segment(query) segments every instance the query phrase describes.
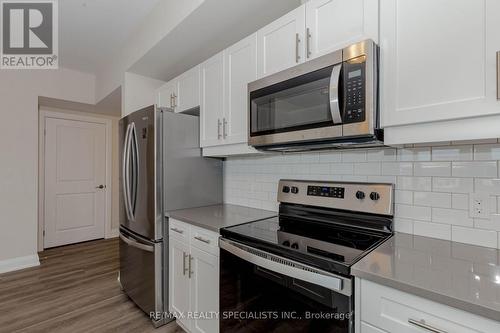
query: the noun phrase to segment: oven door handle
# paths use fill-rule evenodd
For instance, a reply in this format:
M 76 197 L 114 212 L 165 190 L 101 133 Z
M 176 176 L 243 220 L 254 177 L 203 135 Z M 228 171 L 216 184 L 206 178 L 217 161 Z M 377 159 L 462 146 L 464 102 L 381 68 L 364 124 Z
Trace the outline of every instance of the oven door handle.
M 342 123 L 341 110 L 340 108 L 339 95 L 342 92 L 339 92 L 340 88 L 340 77 L 342 66 L 342 64 L 338 64 L 333 67 L 332 72 L 330 77 L 329 94 L 330 111 L 334 124 L 337 125 Z
M 246 261 L 271 271 L 314 284 L 327 288 L 348 296 L 352 295 L 351 283 L 350 279 L 327 272 L 301 263 L 244 245 L 221 238 L 219 244 L 221 248 L 238 257 Z

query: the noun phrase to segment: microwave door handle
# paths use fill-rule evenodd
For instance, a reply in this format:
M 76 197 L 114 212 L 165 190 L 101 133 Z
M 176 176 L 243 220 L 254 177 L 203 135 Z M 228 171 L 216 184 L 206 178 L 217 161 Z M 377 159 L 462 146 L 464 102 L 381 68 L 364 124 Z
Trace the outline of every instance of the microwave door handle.
M 334 124 L 341 124 L 342 122 L 339 98 L 340 80 L 340 76 L 341 72 L 342 64 L 338 64 L 333 67 L 330 79 L 329 95 L 330 109 L 331 114 Z

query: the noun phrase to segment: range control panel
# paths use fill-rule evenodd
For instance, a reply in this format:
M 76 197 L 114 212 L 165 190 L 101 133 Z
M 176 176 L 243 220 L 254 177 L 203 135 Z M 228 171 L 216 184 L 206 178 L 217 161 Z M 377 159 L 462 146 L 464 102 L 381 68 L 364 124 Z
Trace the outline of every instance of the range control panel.
M 319 186 L 308 186 L 307 189 L 307 195 L 310 196 L 315 196 L 328 197 L 339 198 L 344 199 L 345 189 L 344 187 Z
M 365 55 L 348 61 L 344 63 L 343 75 L 345 84 L 344 88 L 345 96 L 345 109 L 343 119 L 344 123 L 352 123 L 365 121 L 365 79 Z
M 385 215 L 393 215 L 393 211 L 394 185 L 387 183 L 372 183 L 315 181 L 295 180 L 280 180 L 278 191 L 278 201 L 282 203 L 288 203 L 321 207 Z

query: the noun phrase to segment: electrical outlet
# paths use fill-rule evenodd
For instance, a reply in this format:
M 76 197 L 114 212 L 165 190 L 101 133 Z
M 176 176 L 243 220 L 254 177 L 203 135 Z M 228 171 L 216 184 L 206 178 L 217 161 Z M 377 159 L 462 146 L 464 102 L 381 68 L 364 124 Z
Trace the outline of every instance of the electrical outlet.
M 485 219 L 489 219 L 490 215 L 490 211 L 489 206 L 490 202 L 489 193 L 471 193 L 470 196 L 470 202 L 469 213 L 470 217 Z

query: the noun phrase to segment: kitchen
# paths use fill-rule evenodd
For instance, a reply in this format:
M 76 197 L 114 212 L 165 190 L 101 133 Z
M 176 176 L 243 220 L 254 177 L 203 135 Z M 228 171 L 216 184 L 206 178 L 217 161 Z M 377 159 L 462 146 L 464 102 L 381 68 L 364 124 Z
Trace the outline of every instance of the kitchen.
M 107 98 L 114 72 L 120 72 L 121 94 L 113 99 L 121 111 L 112 119 L 118 148 L 111 160 L 116 161 L 115 183 L 102 185 L 111 202 L 116 199 L 117 224 L 93 235 L 89 230 L 85 240 L 104 238 L 109 251 L 109 284 L 131 314 L 108 312 L 131 325 L 130 331 L 213 332 L 500 332 L 500 117 L 500 19 L 500 4 L 494 0 L 430 1 L 313 0 L 265 2 L 207 0 L 176 7 L 167 0 L 153 4 L 143 31 L 160 24 L 166 9 L 183 12 L 176 25 L 153 43 L 138 32 L 130 38 L 145 48 L 127 64 L 120 60 L 96 75 L 94 103 Z M 8 290 L 19 276 L 18 288 L 58 257 L 79 246 L 92 253 L 93 242 L 62 246 L 48 229 L 37 229 L 40 263 L 10 264 L 23 255 L 1 255 L 0 305 L 5 310 L 22 293 Z M 15 320 L 0 316 L 6 331 L 54 329 L 65 332 L 81 323 L 99 332 L 117 328 L 100 317 L 92 327 L 92 310 L 86 316 L 58 313 L 23 325 L 20 311 L 6 310 Z M 56 93 L 50 92 L 37 95 L 41 116 L 49 118 L 62 110 L 88 107 L 55 99 Z M 51 227 L 50 178 L 41 173 L 39 179 L 45 179 L 44 224 Z M 48 131 L 41 145 L 46 166 L 51 164 L 50 142 L 58 142 Z M 67 236 L 74 244 L 84 240 Z M 72 318 L 60 322 L 58 316 Z

